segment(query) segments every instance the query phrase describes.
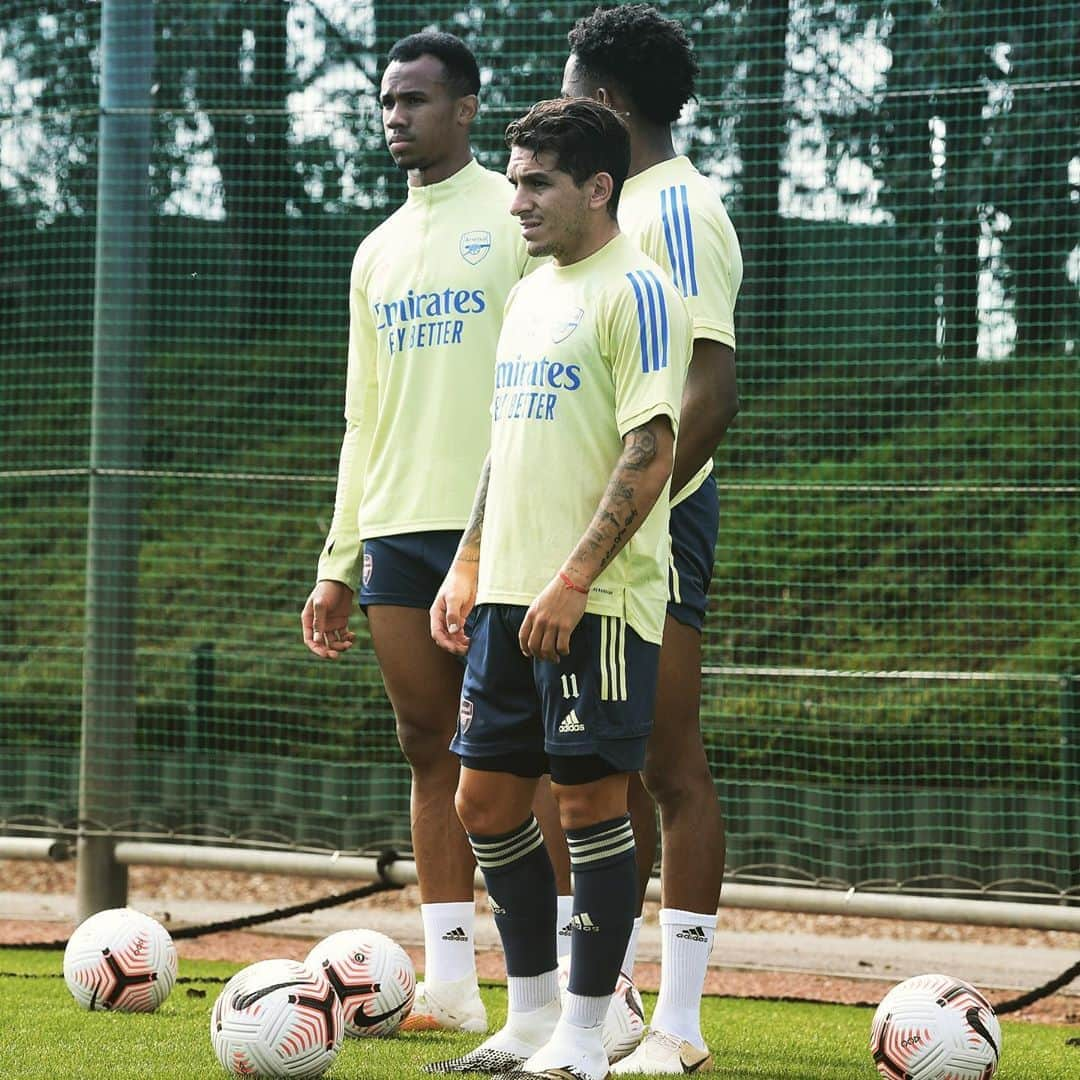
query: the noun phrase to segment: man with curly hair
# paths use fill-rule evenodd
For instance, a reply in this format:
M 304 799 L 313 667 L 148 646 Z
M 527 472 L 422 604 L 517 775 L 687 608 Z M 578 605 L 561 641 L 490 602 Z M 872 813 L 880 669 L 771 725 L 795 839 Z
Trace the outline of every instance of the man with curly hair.
M 566 96 L 590 96 L 612 107 L 628 123 L 632 160 L 619 207 L 620 228 L 667 271 L 693 317 L 693 356 L 684 391 L 678 444 L 671 482 L 669 601 L 665 623 L 654 724 L 637 798 L 630 797 L 643 898 L 655 848 L 655 803 L 660 813 L 662 848 L 662 969 L 660 994 L 647 1037 L 634 1053 L 613 1067 L 613 1074 L 677 1074 L 711 1068 L 711 1058 L 700 1029 L 700 1001 L 715 929 L 725 852 L 724 824 L 700 733 L 701 635 L 718 534 L 719 510 L 712 455 L 738 410 L 733 310 L 743 271 L 738 240 L 719 195 L 686 157 L 675 154 L 671 128 L 694 93 L 697 63 L 684 27 L 646 4 L 633 4 L 597 11 L 579 20 L 568 35 L 571 51 L 565 67 L 562 90 Z M 636 931 L 624 961 L 624 971 L 631 972 Z

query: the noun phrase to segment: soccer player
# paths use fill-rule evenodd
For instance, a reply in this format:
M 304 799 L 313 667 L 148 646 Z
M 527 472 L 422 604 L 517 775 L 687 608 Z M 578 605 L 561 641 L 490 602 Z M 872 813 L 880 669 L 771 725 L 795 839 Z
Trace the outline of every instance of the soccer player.
M 737 411 L 733 309 L 743 270 L 738 240 L 719 195 L 687 158 L 674 153 L 671 126 L 693 93 L 697 64 L 682 25 L 647 5 L 633 4 L 595 12 L 572 27 L 562 89 L 565 95 L 587 95 L 611 106 L 627 121 L 631 141 L 631 165 L 619 208 L 620 228 L 665 269 L 687 303 L 693 319 L 693 356 L 684 392 L 671 488 L 669 600 L 661 655 L 654 734 L 649 743 L 642 779 L 660 811 L 662 846 L 662 967 L 660 992 L 648 1034 L 636 1051 L 613 1067 L 614 1074 L 675 1074 L 712 1067 L 700 1027 L 700 1001 L 715 929 L 725 856 L 724 824 L 700 734 L 701 635 L 718 531 L 719 514 L 712 455 Z M 636 783 L 631 787 L 631 811 L 638 844 L 642 900 L 655 849 L 655 810 Z M 633 941 L 623 965 L 629 975 L 633 962 Z
M 390 154 L 408 176 L 408 200 L 362 242 L 353 263 L 350 286 L 350 325 L 344 432 L 333 520 L 301 620 L 305 643 L 318 656 L 335 660 L 356 641 L 349 624 L 356 588 L 396 720 L 398 737 L 412 770 L 412 840 L 420 886 L 425 942 L 425 975 L 409 1025 L 483 1032 L 488 1024 L 477 986 L 473 944 L 475 860 L 454 809 L 459 763 L 448 747 L 457 716 L 464 665 L 433 645 L 426 615 L 456 549 L 488 445 L 495 348 L 506 298 L 529 262 L 524 243 L 507 209 L 510 197 L 504 175 L 484 170 L 472 157 L 468 135 L 478 110 L 479 71 L 474 55 L 449 33 L 425 32 L 401 39 L 390 51 L 380 90 L 383 124 Z M 564 893 L 570 893 L 566 854 L 557 862 Z
M 681 297 L 659 266 L 618 230 L 616 210 L 630 158 L 628 133 L 615 112 L 589 98 L 541 102 L 507 129 L 512 206 L 531 254 L 553 259 L 521 282 L 511 294 L 497 351 L 491 446 L 465 533 L 431 613 L 432 636 L 442 646 L 468 658 L 454 749 L 462 761 L 456 804 L 483 873 L 505 952 L 509 1000 L 507 1025 L 466 1057 L 427 1066 L 430 1072 L 513 1072 L 515 1080 L 535 1076 L 600 1080 L 609 1074 L 601 1030 L 638 906 L 635 849 L 626 803 L 627 777 L 644 766 L 667 597 L 669 477 L 691 339 L 689 314 Z M 538 777 L 548 771 L 570 850 L 574 886 L 569 987 L 561 1011 L 552 928 L 557 918 L 552 868 L 530 807 Z

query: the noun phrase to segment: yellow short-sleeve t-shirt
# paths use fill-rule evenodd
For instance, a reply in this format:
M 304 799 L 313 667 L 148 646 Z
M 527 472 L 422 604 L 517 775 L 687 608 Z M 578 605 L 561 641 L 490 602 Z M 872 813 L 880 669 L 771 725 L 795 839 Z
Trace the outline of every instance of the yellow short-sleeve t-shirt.
M 666 274 L 629 239 L 620 234 L 587 258 L 564 268 L 550 263 L 521 281 L 510 298 L 497 350 L 491 414 L 490 475 L 481 543 L 477 602 L 528 605 L 541 592 L 579 542 L 602 499 L 628 432 L 660 414 L 668 417 L 676 430 L 692 339 L 690 318 L 685 304 Z M 593 583 L 585 610 L 622 617 L 647 641 L 661 642 L 667 596 L 668 496 L 666 489 L 640 528 Z
M 686 302 L 693 320 L 693 337 L 718 341 L 735 348 L 734 309 L 744 270 L 738 238 L 718 192 L 684 155 L 651 166 L 627 180 L 621 194 L 618 212 L 620 229 L 665 270 Z M 710 473 L 712 464 L 707 463 L 679 493 L 673 493 L 672 506 L 696 490 Z

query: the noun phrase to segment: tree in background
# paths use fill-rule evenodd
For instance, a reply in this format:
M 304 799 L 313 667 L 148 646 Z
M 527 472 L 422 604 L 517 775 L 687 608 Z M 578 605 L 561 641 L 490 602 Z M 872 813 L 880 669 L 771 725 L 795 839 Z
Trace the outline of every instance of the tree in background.
M 1047 0 L 1029 0 L 1012 13 L 1015 23 L 1008 57 L 1016 82 L 1035 86 L 1014 92 L 1007 129 L 1009 150 L 1000 173 L 1001 187 L 997 197 L 1011 220 L 1006 247 L 1017 323 L 1016 352 L 1022 356 L 1044 356 L 1060 352 L 1064 339 L 1078 333 L 1078 290 L 1065 271 L 1079 239 L 1076 216 L 1075 179 L 1070 183 L 1068 164 L 1080 155 L 1080 8 Z
M 775 352 L 779 348 L 784 320 L 788 255 L 780 206 L 782 171 L 789 140 L 789 110 L 786 103 L 787 39 L 790 18 L 788 0 L 748 0 L 738 22 L 738 51 L 745 66 L 736 132 L 741 168 L 734 217 L 743 247 L 744 277 L 737 310 L 740 350 Z

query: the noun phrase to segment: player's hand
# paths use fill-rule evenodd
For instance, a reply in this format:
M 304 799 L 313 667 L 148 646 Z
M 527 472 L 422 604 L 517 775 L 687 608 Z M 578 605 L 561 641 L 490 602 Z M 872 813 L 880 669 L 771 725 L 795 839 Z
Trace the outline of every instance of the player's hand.
M 307 599 L 301 614 L 301 620 L 304 643 L 311 652 L 322 658 L 334 660 L 354 645 L 356 634 L 347 628 L 353 605 L 353 591 L 343 583 L 331 580 L 323 580 L 318 582 Z
M 431 635 L 436 644 L 447 651 L 460 656 L 467 652 L 470 641 L 465 632 L 465 622 L 475 604 L 477 589 L 478 563 L 456 559 L 452 564 L 429 612 Z
M 567 587 L 560 578 L 556 576 L 530 605 L 519 632 L 519 646 L 525 656 L 558 663 L 561 656 L 569 655 L 571 635 L 585 612 L 588 596 Z

